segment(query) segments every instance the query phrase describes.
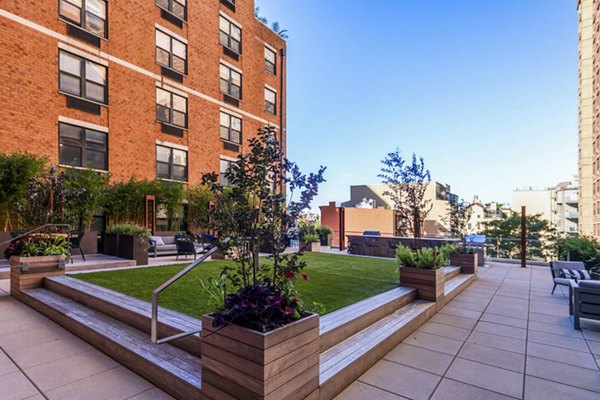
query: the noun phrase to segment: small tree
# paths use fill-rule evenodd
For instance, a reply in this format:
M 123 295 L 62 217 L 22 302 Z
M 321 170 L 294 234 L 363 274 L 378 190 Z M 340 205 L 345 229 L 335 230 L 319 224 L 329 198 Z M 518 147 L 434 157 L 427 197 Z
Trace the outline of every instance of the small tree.
M 302 211 L 307 209 L 318 192 L 318 185 L 324 181 L 323 175 L 326 168 L 322 167 L 315 173 L 303 174 L 296 164 L 286 159 L 274 127 L 259 129 L 257 136 L 248 141 L 248 153 L 239 155 L 239 160 L 225 172 L 225 179 L 230 186 L 221 186 L 216 173 L 204 175 L 203 181 L 210 189 L 214 197 L 214 205 L 210 210 L 210 227 L 219 233 L 218 245 L 233 258 L 234 264 L 224 268 L 223 273 L 238 293 L 227 297 L 224 308 L 216 313 L 215 324 L 220 325 L 231 322 L 262 331 L 269 330 L 301 317 L 303 312 L 301 303 L 294 290 L 293 281 L 305 266 L 301 251 L 284 254 L 286 233 L 294 225 Z M 269 250 L 268 262 L 261 264 L 259 253 L 260 248 Z M 287 186 L 288 192 L 282 191 Z
M 461 200 L 453 202 L 449 202 L 448 209 L 448 214 L 444 221 L 449 225 L 451 236 L 455 238 L 464 238 L 467 230 L 467 224 L 471 217 L 472 211 L 471 209 L 465 201 L 461 199 Z
M 199 230 L 200 231 L 205 231 L 209 229 L 210 217 L 209 212 L 210 204 L 213 200 L 213 196 L 209 187 L 205 185 L 200 184 L 188 189 L 185 194 L 185 198 L 188 206 L 188 213 L 187 222 L 191 231 Z
M 381 178 L 383 183 L 388 185 L 389 190 L 385 190 L 383 194 L 390 197 L 393 203 L 394 208 L 402 217 L 406 218 L 408 228 L 412 231 L 415 238 L 421 237 L 424 221 L 431 210 L 433 206 L 431 200 L 425 198 L 428 185 L 431 181 L 430 172 L 425 167 L 423 157 L 418 158 L 413 152 L 412 161 L 409 165 L 402 157 L 398 149 L 394 152 L 390 153 L 381 161 L 383 165 L 381 172 L 377 177 Z
M 65 220 L 73 227 L 78 229 L 89 230 L 94 216 L 99 209 L 108 186 L 109 182 L 109 175 L 100 173 L 89 169 L 85 170 L 80 170 L 67 168 L 59 176 L 65 187 Z

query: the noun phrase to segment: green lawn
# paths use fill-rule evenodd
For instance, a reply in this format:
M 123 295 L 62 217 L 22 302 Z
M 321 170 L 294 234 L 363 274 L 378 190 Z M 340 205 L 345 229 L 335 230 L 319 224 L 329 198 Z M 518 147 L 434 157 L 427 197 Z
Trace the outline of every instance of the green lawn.
M 311 279 L 307 282 L 298 277 L 297 287 L 307 308 L 315 301 L 324 305 L 324 312 L 328 313 L 397 286 L 398 282 L 397 266 L 394 260 L 387 260 L 329 254 L 305 253 L 307 264 L 305 271 Z M 159 267 L 70 275 L 73 277 L 117 291 L 147 301 L 151 301 L 151 292 L 183 268 L 181 264 Z M 222 267 L 231 260 L 205 261 L 160 295 L 160 305 L 199 318 L 202 314 L 212 311 L 207 303 L 207 296 L 200 287 L 199 280 L 218 275 Z

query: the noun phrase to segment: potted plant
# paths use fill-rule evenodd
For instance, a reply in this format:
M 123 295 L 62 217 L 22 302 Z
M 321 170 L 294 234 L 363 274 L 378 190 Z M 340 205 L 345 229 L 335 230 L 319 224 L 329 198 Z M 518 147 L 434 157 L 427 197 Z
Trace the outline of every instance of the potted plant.
M 308 209 L 323 178 L 324 168 L 313 174 L 303 175 L 295 164 L 285 159 L 274 128 L 259 129 L 257 137 L 249 140 L 249 152 L 241 155 L 224 175 L 231 186 L 222 185 L 217 174 L 204 175 L 203 181 L 210 187 L 214 197 L 214 206 L 210 210 L 210 228 L 219 233 L 217 244 L 230 260 L 221 273 L 222 278 L 214 285 L 208 285 L 212 299 L 220 299 L 215 311 L 203 316 L 202 341 L 202 391 L 210 398 L 250 398 L 255 399 L 296 397 L 304 398 L 318 391 L 319 381 L 319 316 L 304 309 L 301 298 L 295 289 L 294 280 L 298 278 L 309 279 L 303 270 L 307 263 L 302 259 L 302 249 L 293 253 L 286 252 L 286 234 L 296 223 L 301 212 Z M 270 248 L 269 256 L 263 258 L 259 257 L 260 248 Z M 292 202 L 294 191 L 300 191 L 299 200 Z
M 148 238 L 150 235 L 149 229 L 131 224 L 115 224 L 105 231 L 103 236 L 104 254 L 111 255 L 123 258 L 135 260 L 138 265 L 148 265 Z
M 453 248 L 455 251 L 450 254 L 450 263 L 452 266 L 461 267 L 462 273 L 468 274 L 472 274 L 477 275 L 478 267 L 478 259 L 479 257 L 478 250 L 472 248 L 468 248 L 462 246 Z
M 418 297 L 430 301 L 438 301 L 444 297 L 444 271 L 442 267 L 447 263 L 445 257 L 433 248 L 424 248 L 414 251 L 407 247 L 399 245 L 396 250 L 396 258 L 400 266 L 400 285 L 408 287 L 416 288 Z
M 63 274 L 66 261 L 69 256 L 69 243 L 66 237 L 62 235 L 46 235 L 38 234 L 23 237 L 12 241 L 4 253 L 5 258 L 9 259 L 13 279 L 11 279 L 11 290 L 19 291 L 41 286 L 44 275 L 41 273 L 46 273 L 46 276 L 58 273 Z
M 321 245 L 319 235 L 315 233 L 311 233 L 303 236 L 300 245 L 303 251 L 310 252 L 318 252 L 320 251 L 320 247 Z
M 319 225 L 316 229 L 320 239 L 320 242 L 321 246 L 330 246 L 331 244 L 331 240 L 332 230 L 327 226 L 323 225 Z

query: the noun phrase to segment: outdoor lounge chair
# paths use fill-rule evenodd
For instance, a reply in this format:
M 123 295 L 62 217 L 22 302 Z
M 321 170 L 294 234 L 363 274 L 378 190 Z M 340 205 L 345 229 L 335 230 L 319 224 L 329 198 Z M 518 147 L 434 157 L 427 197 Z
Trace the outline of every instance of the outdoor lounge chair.
M 80 230 L 73 230 L 69 231 L 67 235 L 69 243 L 69 252 L 72 264 L 74 261 L 72 254 L 72 250 L 79 249 L 80 253 L 82 257 L 83 261 L 85 261 L 85 256 L 82 248 L 81 247 L 81 242 L 84 235 L 84 231 Z
M 570 315 L 573 319 L 573 324 L 575 329 L 580 330 L 580 318 L 600 320 L 600 281 L 586 280 L 577 282 L 574 280 L 570 280 L 569 291 L 569 311 Z
M 553 277 L 554 285 L 552 291 L 552 295 L 555 290 L 557 285 L 569 286 L 570 279 L 565 277 L 561 271 L 561 270 L 565 269 L 578 271 L 577 270 L 585 271 L 585 266 L 583 262 L 579 261 L 550 261 L 550 269 Z

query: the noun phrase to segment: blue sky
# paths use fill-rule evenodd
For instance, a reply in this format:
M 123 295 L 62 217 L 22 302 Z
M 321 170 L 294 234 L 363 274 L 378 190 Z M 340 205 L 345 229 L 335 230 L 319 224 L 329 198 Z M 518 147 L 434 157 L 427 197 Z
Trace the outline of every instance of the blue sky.
M 381 158 L 398 147 L 407 158 L 414 152 L 424 157 L 433 179 L 451 185 L 454 193 L 470 201 L 475 193 L 484 201 L 510 201 L 512 189 L 523 186 L 550 187 L 577 174 L 577 14 L 576 1 L 554 0 L 451 0 L 391 0 L 375 2 L 352 0 L 256 0 L 262 15 L 288 29 L 288 155 L 305 170 L 316 170 L 319 164 L 327 165 L 327 182 L 323 184 L 315 206 L 348 199 L 351 184 L 377 183 Z

